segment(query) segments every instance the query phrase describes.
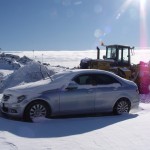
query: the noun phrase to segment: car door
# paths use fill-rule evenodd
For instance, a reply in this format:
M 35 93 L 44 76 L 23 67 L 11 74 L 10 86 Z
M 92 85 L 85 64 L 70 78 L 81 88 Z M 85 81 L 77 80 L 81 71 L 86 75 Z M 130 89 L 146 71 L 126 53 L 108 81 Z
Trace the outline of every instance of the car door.
M 119 93 L 121 85 L 114 77 L 113 77 L 109 75 L 105 74 L 96 74 L 95 77 L 97 81 L 96 95 L 95 98 L 95 111 L 98 112 L 111 111 L 114 105 L 114 104 L 118 97 L 120 92 Z
M 86 82 L 90 79 L 91 75 L 87 74 L 81 74 L 83 75 L 79 75 L 74 78 L 73 78 L 71 82 L 75 83 L 75 88 L 67 89 L 62 90 L 60 94 L 60 113 L 63 114 L 77 114 L 90 113 L 94 112 L 95 91 L 92 84 Z

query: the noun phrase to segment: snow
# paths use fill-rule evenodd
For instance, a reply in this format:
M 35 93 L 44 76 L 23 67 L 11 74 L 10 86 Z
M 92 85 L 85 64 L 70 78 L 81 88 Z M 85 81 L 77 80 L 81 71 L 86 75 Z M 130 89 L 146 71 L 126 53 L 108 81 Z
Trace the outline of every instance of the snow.
M 76 66 L 77 67 L 80 63 L 81 59 L 85 58 L 89 59 L 88 58 L 96 59 L 97 57 L 97 51 L 95 50 L 90 50 L 72 51 L 56 51 L 52 50 L 48 51 L 39 51 L 33 50 L 35 51 L 9 51 L 9 54 L 14 54 L 20 57 L 27 56 L 32 59 L 36 61 L 45 62 L 43 63 L 48 63 L 52 66 L 56 66 L 58 65 L 72 68 Z M 140 62 L 140 61 L 149 62 L 150 54 L 150 53 L 149 49 L 136 49 L 132 55 L 131 58 L 131 63 L 132 63 L 136 64 Z M 100 54 L 100 58 L 103 59 L 103 56 L 106 55 L 106 51 L 104 49 L 103 51 L 104 47 L 102 47 L 103 49 L 101 49 Z
M 118 149 L 123 150 L 129 149 L 134 150 L 142 150 L 149 149 L 150 145 L 149 141 L 150 133 L 150 104 L 142 104 L 141 102 L 140 107 L 141 107 L 136 113 L 132 113 L 128 115 L 126 114 L 122 116 L 101 115 L 97 116 L 92 116 L 69 118 L 40 119 L 33 123 L 29 123 L 7 119 L 5 118 L 0 118 L 0 149 L 5 150 L 3 149 L 14 150 L 24 150 L 28 149 L 37 150 L 49 150 L 47 149 L 56 150 L 71 150 L 69 149 L 76 150 L 100 150 L 98 149 L 107 150 L 109 149 L 114 150 Z
M 21 59 L 20 57 L 17 63 L 19 67 L 17 68 L 19 69 L 13 69 L 14 67 L 13 59 L 13 61 L 10 61 L 10 64 L 7 64 L 7 61 L 0 62 L 0 65 L 2 68 L 8 65 L 5 69 L 0 69 L 0 93 L 1 93 L 7 88 L 14 87 L 14 86 L 23 84 L 33 82 L 38 81 L 42 79 L 44 79 L 58 72 L 60 72 L 68 69 L 60 67 L 45 66 L 38 62 L 34 61 L 29 61 L 29 58 L 25 57 L 22 57 Z M 1 56 L 0 59 L 1 61 Z M 6 56 L 5 59 L 7 58 Z
M 29 123 L 18 120 L 16 120 L 0 115 L 0 150 L 62 150 L 117 150 L 128 150 L 126 149 L 135 150 L 146 150 L 150 149 L 150 144 L 149 140 L 150 134 L 150 94 L 145 95 L 141 95 L 141 101 L 139 109 L 133 111 L 129 114 L 126 114 L 118 116 L 114 116 L 110 114 L 105 114 L 89 116 L 63 117 L 59 118 L 59 117 L 50 119 L 44 118 L 37 118 L 33 123 Z M 36 81 L 44 78 L 48 77 L 48 74 L 53 74 L 57 72 L 61 72 L 68 69 L 61 67 L 45 66 L 34 61 L 30 61 L 26 62 L 26 59 L 20 62 L 15 60 L 11 61 L 11 65 L 4 61 L 0 61 L 0 76 L 1 80 L 0 87 L 1 94 L 4 89 L 18 85 Z M 18 68 L 14 67 L 16 63 Z M 43 74 L 41 76 L 41 69 Z

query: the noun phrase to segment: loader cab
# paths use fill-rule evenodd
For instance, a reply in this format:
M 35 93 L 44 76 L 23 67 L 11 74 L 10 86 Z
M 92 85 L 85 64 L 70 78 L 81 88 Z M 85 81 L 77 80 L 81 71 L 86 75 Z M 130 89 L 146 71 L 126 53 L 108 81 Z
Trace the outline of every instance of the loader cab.
M 113 60 L 114 60 L 114 66 L 116 66 L 129 67 L 131 63 L 130 60 L 131 62 L 130 57 L 130 50 L 134 48 L 129 47 L 131 46 L 116 45 L 109 45 L 107 46 L 106 47 L 106 57 L 105 55 L 104 59 Z

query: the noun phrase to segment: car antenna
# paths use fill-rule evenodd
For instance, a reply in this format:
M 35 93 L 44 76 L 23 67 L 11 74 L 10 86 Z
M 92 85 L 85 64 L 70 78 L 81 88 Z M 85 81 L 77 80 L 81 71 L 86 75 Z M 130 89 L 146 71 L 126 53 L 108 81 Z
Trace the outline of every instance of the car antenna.
M 40 71 L 43 79 L 45 79 L 43 74 L 42 71 L 42 65 L 39 61 L 40 67 Z
M 45 66 L 44 66 L 47 74 L 49 78 L 53 81 L 52 77 L 51 76 L 48 71 L 48 68 Z

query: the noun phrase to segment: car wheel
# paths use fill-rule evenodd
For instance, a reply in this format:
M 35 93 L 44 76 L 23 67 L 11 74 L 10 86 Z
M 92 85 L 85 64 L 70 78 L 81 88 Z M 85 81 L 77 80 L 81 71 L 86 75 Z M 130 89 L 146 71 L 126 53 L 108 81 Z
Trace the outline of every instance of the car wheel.
M 117 101 L 115 105 L 113 110 L 114 114 L 119 115 L 126 113 L 129 113 L 130 109 L 130 102 L 126 99 L 119 99 L 121 100 Z
M 36 101 L 34 102 L 33 102 L 27 106 L 27 107 L 24 113 L 24 120 L 30 122 L 32 122 L 35 118 L 44 117 L 49 117 L 50 115 L 50 109 L 47 104 L 41 101 Z

